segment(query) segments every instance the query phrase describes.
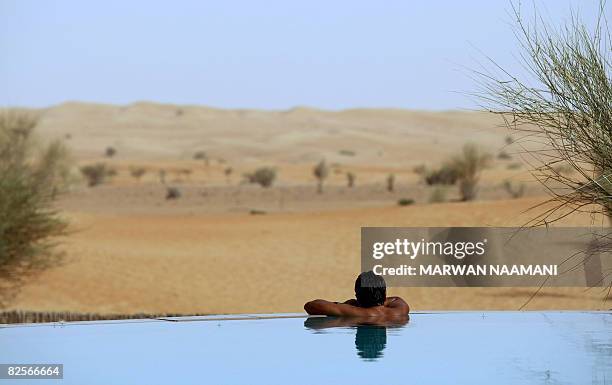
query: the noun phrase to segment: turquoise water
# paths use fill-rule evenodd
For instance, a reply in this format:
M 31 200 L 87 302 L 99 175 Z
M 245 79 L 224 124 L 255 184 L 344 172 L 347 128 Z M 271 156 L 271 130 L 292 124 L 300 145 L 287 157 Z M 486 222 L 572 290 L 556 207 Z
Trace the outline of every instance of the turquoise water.
M 412 314 L 407 324 L 361 325 L 345 320 L 326 318 L 307 318 L 301 315 L 216 317 L 202 317 L 133 321 L 111 321 L 0 327 L 0 363 L 64 363 L 64 380 L 16 380 L 16 384 L 36 383 L 47 384 L 309 384 L 317 383 L 392 384 L 612 384 L 612 312 L 444 312 Z M 12 382 L 0 379 L 0 385 Z

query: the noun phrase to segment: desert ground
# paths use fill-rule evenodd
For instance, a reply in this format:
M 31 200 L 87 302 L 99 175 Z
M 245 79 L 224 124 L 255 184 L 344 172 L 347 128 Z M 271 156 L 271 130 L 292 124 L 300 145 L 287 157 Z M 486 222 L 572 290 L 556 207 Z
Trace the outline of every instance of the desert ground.
M 333 112 L 299 107 L 286 111 L 224 110 L 202 107 L 140 103 L 124 106 L 70 103 L 35 111 L 41 117 L 37 130 L 41 141 L 61 139 L 70 150 L 75 169 L 73 185 L 57 204 L 62 214 L 70 223 L 71 234 L 60 241 L 59 249 L 65 253 L 63 263 L 36 276 L 24 286 L 10 304 L 9 309 L 111 313 L 232 313 L 301 311 L 303 303 L 311 298 L 348 299 L 360 265 L 360 226 L 513 226 L 525 224 L 535 213 L 526 210 L 547 199 L 544 191 L 529 174 L 522 147 L 506 143 L 509 134 L 496 117 L 480 112 L 456 111 L 438 112 L 360 109 Z M 443 202 L 429 203 L 434 187 L 427 186 L 414 169 L 421 164 L 433 168 L 460 150 L 465 142 L 475 142 L 494 155 L 493 165 L 482 174 L 478 200 L 458 203 L 456 187 L 447 187 Z M 390 294 L 404 296 L 413 310 L 460 309 L 518 309 L 534 294 L 533 288 L 390 288 Z M 601 289 L 547 288 L 534 297 L 525 309 L 606 309 L 611 307 Z M 114 176 L 101 185 L 89 188 L 79 175 L 78 167 L 101 162 L 116 171 Z M 244 183 L 242 174 L 263 166 L 275 167 L 279 176 L 270 189 Z M 317 193 L 312 167 L 324 158 L 332 169 L 322 194 Z M 557 225 L 589 226 L 602 220 L 586 215 L 573 215 Z M 515 199 L 501 186 L 505 181 L 524 186 L 524 193 Z M 177 188 L 182 195 L 177 199 L 166 200 L 167 187 Z M 395 191 L 387 191 L 386 180 L 389 174 L 395 175 Z M 355 174 L 355 187 L 347 187 L 346 172 Z M 400 206 L 396 203 L 403 198 L 415 200 L 413 205 Z M 145 170 L 139 179 L 130 174 L 135 167 Z M 112 156 L 105 155 L 108 147 L 115 149 Z

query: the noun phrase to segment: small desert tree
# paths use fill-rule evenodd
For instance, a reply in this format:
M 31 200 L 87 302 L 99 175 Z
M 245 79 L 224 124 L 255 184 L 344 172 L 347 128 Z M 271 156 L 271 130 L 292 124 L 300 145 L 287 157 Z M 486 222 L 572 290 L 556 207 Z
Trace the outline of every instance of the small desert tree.
M 387 177 L 386 181 L 387 191 L 389 192 L 393 192 L 394 190 L 395 179 L 395 175 L 393 174 L 389 174 Z
M 4 292 L 0 292 L 0 305 L 8 299 L 6 290 L 18 287 L 30 274 L 57 262 L 58 254 L 53 252 L 52 238 L 65 234 L 67 223 L 58 216 L 53 206 L 56 197 L 67 185 L 67 178 L 69 171 L 67 152 L 60 142 L 54 142 L 42 149 L 36 147 L 33 142 L 33 132 L 38 120 L 30 115 L 13 111 L 0 112 L 0 280 L 7 282 L 9 286 L 3 286 Z
M 477 187 L 481 171 L 490 165 L 491 159 L 491 155 L 485 152 L 476 145 L 472 143 L 467 143 L 463 148 L 460 154 L 452 158 L 449 163 L 454 169 L 458 178 L 460 195 L 463 201 L 469 201 L 475 199 L 478 191 Z
M 314 167 L 313 172 L 314 176 L 316 177 L 318 182 L 317 186 L 317 190 L 318 194 L 323 192 L 323 184 L 325 180 L 329 175 L 329 168 L 325 161 L 326 160 L 322 160 Z
M 350 188 L 354 187 L 355 180 L 356 178 L 355 174 L 351 172 L 347 172 L 346 174 L 347 180 L 347 186 Z
M 606 4 L 601 1 L 599 17 L 593 29 L 589 30 L 582 21 L 574 17 L 559 28 L 543 23 L 541 18 L 532 23 L 527 23 L 519 7 L 513 6 L 516 23 L 516 34 L 519 40 L 525 67 L 528 71 L 528 76 L 520 78 L 502 69 L 497 73 L 490 72 L 477 72 L 482 89 L 479 95 L 486 109 L 501 116 L 509 128 L 519 132 L 528 142 L 525 147 L 529 162 L 533 167 L 532 173 L 544 186 L 550 194 L 549 205 L 528 224 L 535 225 L 545 225 L 578 211 L 607 215 L 612 221 L 612 85 L 611 74 L 612 58 L 611 35 L 605 18 Z M 567 162 L 576 172 L 571 174 L 559 172 L 556 166 Z M 534 143 L 540 147 L 534 149 Z

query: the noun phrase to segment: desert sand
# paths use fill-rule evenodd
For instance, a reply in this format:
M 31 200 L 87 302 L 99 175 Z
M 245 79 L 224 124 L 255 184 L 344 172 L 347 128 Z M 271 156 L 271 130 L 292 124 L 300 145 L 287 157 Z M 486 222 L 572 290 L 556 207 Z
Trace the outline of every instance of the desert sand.
M 122 106 L 69 103 L 39 111 L 41 119 L 38 129 L 41 140 L 60 139 L 71 149 L 75 167 L 102 161 L 117 171 L 117 175 L 105 184 L 90 188 L 78 179 L 57 206 L 71 223 L 72 233 L 59 244 L 65 255 L 63 264 L 42 273 L 23 287 L 9 308 L 16 309 L 118 313 L 152 312 L 209 313 L 283 312 L 301 311 L 303 302 L 313 298 L 345 299 L 351 296 L 354 279 L 359 270 L 360 226 L 522 226 L 534 213 L 523 211 L 547 199 L 544 193 L 530 175 L 519 154 L 522 149 L 504 143 L 508 133 L 494 116 L 475 112 L 437 112 L 359 109 L 333 112 L 299 107 L 288 111 L 223 110 L 201 107 L 140 103 Z M 503 151 L 511 154 L 510 159 L 496 159 L 493 166 L 482 174 L 479 200 L 472 202 L 456 202 L 456 188 L 449 188 L 446 203 L 427 203 L 431 190 L 412 169 L 418 165 L 436 166 L 471 140 L 496 155 Z M 529 288 L 391 288 L 389 294 L 405 296 L 413 310 L 460 309 L 518 309 L 535 291 Z M 526 309 L 594 309 L 609 308 L 600 289 L 553 288 L 543 290 L 527 305 Z M 263 165 L 275 167 L 279 177 L 272 188 L 241 184 L 241 174 Z M 323 194 L 317 194 L 311 168 L 323 158 L 333 167 Z M 506 179 L 527 186 L 523 198 L 513 199 L 499 185 Z M 599 219 L 577 214 L 559 225 L 591 225 Z M 166 186 L 178 187 L 182 194 L 178 200 L 165 200 Z M 385 179 L 392 172 L 396 177 L 396 191 L 386 192 Z M 142 179 L 131 178 L 129 170 L 135 166 L 147 169 Z M 356 175 L 356 187 L 347 188 L 345 174 L 349 171 Z M 415 205 L 404 207 L 396 205 L 399 198 L 414 198 Z M 116 149 L 114 157 L 103 156 L 109 145 Z M 206 159 L 193 160 L 196 152 L 206 152 Z M 165 184 L 160 183 L 160 169 L 166 172 Z M 230 176 L 223 172 L 231 166 Z

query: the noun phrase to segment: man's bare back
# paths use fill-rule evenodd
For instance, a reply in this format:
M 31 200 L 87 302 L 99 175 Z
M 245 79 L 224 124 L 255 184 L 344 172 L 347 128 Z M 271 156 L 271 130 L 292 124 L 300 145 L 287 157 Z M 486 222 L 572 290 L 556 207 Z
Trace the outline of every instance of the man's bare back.
M 304 308 L 308 314 L 313 315 L 343 316 L 350 317 L 372 317 L 388 319 L 403 317 L 409 313 L 409 306 L 401 297 L 387 297 L 382 305 L 370 307 L 361 307 L 354 298 L 343 303 L 332 302 L 320 299 L 317 299 L 306 303 Z
M 386 297 L 386 284 L 383 278 L 370 271 L 360 274 L 355 283 L 355 291 L 356 299 L 352 299 L 348 300 L 343 303 L 334 302 L 318 299 L 308 302 L 303 306 L 307 313 L 311 315 L 321 315 L 351 317 L 369 317 L 383 319 L 390 319 L 404 317 L 409 313 L 409 306 L 401 297 Z

